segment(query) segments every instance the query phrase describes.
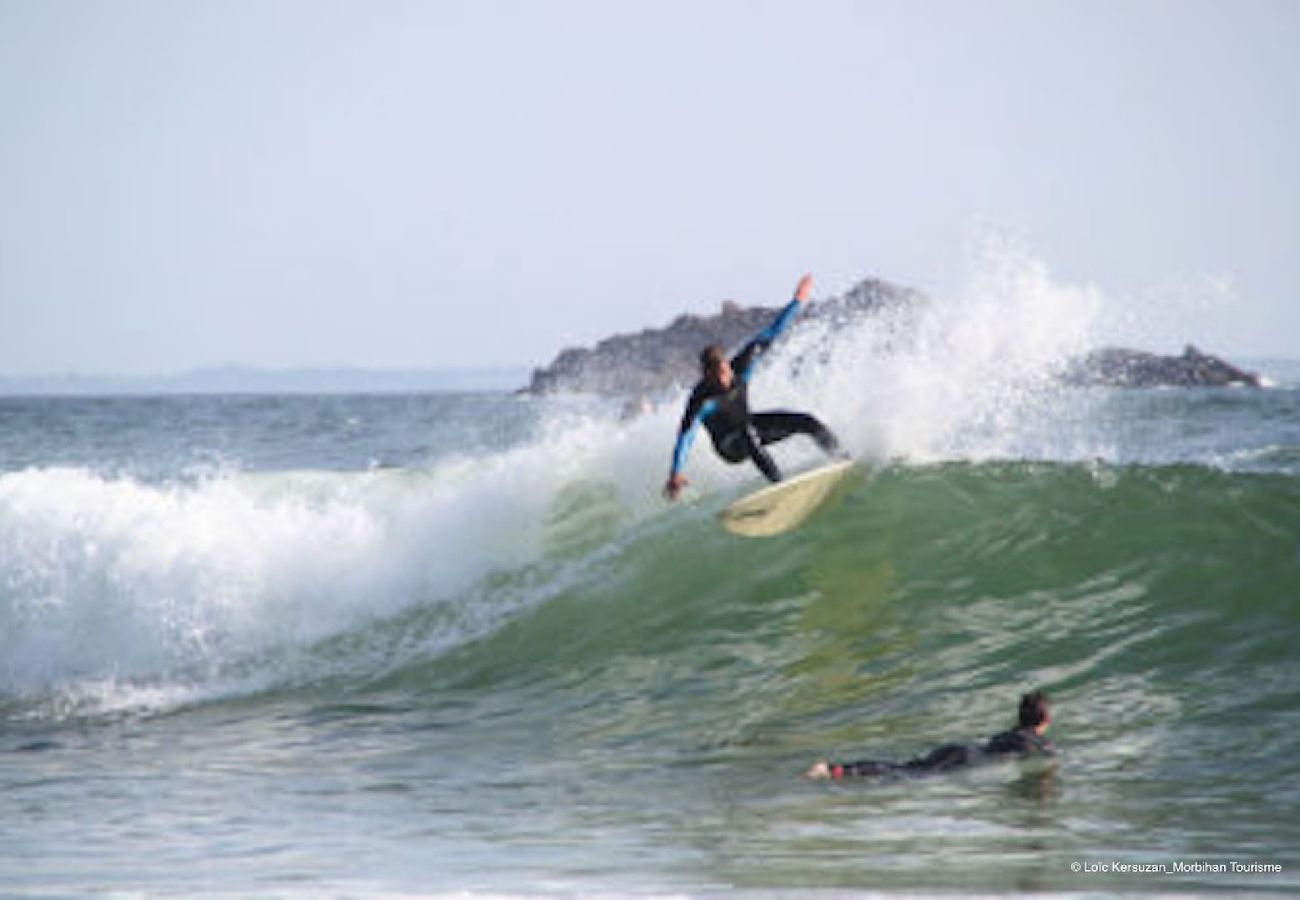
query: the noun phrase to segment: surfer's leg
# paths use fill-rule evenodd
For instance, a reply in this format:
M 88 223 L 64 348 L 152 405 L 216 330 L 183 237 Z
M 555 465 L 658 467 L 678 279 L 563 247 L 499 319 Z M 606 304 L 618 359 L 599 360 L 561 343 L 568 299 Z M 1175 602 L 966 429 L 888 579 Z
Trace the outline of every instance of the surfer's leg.
M 794 434 L 808 434 L 827 455 L 839 457 L 844 455 L 838 440 L 818 419 L 809 414 L 784 411 L 755 413 L 751 419 L 760 441 L 764 445 L 780 441 Z
M 752 425 L 745 429 L 746 440 L 750 457 L 767 479 L 774 483 L 782 480 L 782 476 L 778 467 L 770 455 L 764 448 L 760 437 Z
M 727 433 L 715 446 L 720 457 L 730 463 L 738 463 L 747 459 L 752 460 L 769 481 L 778 482 L 782 480 L 781 472 L 772 458 L 763 447 L 759 436 L 752 424 L 744 428 Z
M 833 778 L 858 777 L 883 777 L 899 775 L 906 771 L 905 767 L 893 762 L 873 760 L 861 760 L 832 766 L 830 771 Z
M 923 757 L 911 760 L 904 765 L 907 769 L 920 773 L 928 773 L 941 772 L 967 765 L 972 762 L 975 754 L 970 747 L 957 744 L 949 744 L 938 747 Z

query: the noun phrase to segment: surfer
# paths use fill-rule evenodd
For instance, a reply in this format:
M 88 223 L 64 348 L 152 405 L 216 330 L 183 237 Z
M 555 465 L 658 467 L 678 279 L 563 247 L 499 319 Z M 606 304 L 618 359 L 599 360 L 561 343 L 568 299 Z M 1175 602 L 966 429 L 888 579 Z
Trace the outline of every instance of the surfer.
M 874 760 L 861 760 L 847 763 L 817 762 L 806 773 L 808 778 L 837 779 L 852 777 L 910 777 L 942 773 L 978 762 L 1010 757 L 1022 758 L 1055 754 L 1057 748 L 1043 736 L 1052 721 L 1048 697 L 1041 691 L 1034 691 L 1021 697 L 1017 727 L 997 734 L 981 745 L 946 744 L 923 756 L 902 763 Z
M 811 296 L 812 276 L 806 275 L 799 281 L 793 298 L 768 327 L 753 338 L 730 360 L 723 347 L 715 344 L 704 348 L 700 356 L 702 378 L 692 391 L 680 424 L 665 492 L 670 499 L 676 499 L 688 482 L 682 471 L 700 425 L 705 425 L 718 456 L 733 465 L 750 459 L 771 482 L 779 482 L 783 476 L 764 446 L 797 434 L 808 434 L 828 455 L 844 456 L 834 435 L 811 414 L 787 411 L 749 412 L 748 385 L 758 360 L 789 325 L 802 305 Z

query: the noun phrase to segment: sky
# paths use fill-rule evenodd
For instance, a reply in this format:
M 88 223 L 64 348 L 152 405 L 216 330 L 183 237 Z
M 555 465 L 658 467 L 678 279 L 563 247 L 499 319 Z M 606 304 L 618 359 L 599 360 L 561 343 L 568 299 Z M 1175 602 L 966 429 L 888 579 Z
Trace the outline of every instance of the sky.
M 161 373 L 208 365 L 401 367 L 545 364 L 563 347 L 713 309 L 724 299 L 778 305 L 803 271 L 815 272 L 823 296 L 876 276 L 941 297 L 960 290 L 983 234 L 1010 235 L 1063 284 L 1095 287 L 1119 313 L 1137 311 L 1158 351 L 1193 343 L 1228 356 L 1300 358 L 1300 3 L 1264 0 L 891 2 L 864 0 L 656 0 L 366 0 L 0 0 L 0 373 Z

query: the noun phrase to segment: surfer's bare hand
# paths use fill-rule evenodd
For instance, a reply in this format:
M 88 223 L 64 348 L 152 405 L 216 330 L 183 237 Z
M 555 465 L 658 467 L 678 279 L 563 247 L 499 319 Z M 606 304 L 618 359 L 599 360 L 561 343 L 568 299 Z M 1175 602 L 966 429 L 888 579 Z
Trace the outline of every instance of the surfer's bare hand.
M 811 295 L 813 283 L 813 276 L 810 274 L 805 274 L 799 281 L 794 295 L 794 299 L 801 303 L 807 302 Z
M 678 473 L 670 476 L 666 484 L 664 490 L 665 495 L 671 500 L 676 500 L 688 482 L 684 475 Z

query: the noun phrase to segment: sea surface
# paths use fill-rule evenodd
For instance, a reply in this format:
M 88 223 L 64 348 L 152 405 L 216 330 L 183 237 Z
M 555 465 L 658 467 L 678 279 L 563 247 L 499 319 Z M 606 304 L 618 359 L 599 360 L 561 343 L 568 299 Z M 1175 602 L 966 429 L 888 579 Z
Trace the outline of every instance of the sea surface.
M 1042 377 L 993 377 L 997 348 L 971 365 L 914 345 L 889 364 L 841 353 L 829 371 L 779 365 L 755 381 L 754 399 L 813 409 L 837 430 L 862 464 L 841 494 L 799 531 L 765 541 L 733 538 L 717 527 L 717 511 L 760 479 L 695 445 L 688 498 L 671 505 L 660 496 L 683 395 L 669 392 L 632 421 L 613 400 L 473 394 L 0 398 L 0 893 L 7 896 L 160 895 L 696 895 L 810 891 L 1300 891 L 1300 367 L 1266 363 L 1266 389 L 1070 390 Z M 801 775 L 818 758 L 908 758 L 943 742 L 980 740 L 1012 723 L 1019 694 L 1035 687 L 1052 695 L 1059 757 L 907 782 L 812 782 Z M 774 452 L 790 471 L 818 461 L 797 438 Z

